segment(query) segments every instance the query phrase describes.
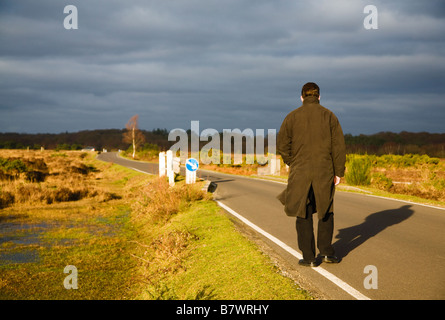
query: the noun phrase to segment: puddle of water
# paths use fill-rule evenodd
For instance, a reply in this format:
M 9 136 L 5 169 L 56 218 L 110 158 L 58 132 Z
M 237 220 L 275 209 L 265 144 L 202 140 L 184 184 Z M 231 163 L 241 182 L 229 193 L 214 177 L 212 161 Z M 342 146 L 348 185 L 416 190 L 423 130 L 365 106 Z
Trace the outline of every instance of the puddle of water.
M 27 245 L 38 244 L 39 242 L 39 237 L 38 237 L 41 232 L 39 232 L 39 234 L 36 233 L 28 235 L 18 236 L 6 236 L 0 237 L 0 245 L 6 242 L 12 242 L 13 244 L 20 245 Z
M 35 250 L 24 250 L 24 251 L 0 253 L 0 266 L 12 264 L 23 263 L 29 263 L 38 262 L 39 258 L 38 252 Z
M 0 224 L 0 234 L 3 234 L 0 237 L 0 245 L 6 242 L 11 242 L 18 245 L 26 245 L 39 244 L 39 237 L 43 230 L 44 229 L 50 227 L 50 225 L 45 223 L 33 224 L 4 223 Z
M 69 245 L 73 243 L 74 239 L 52 239 L 50 242 L 42 240 L 41 236 L 47 231 L 52 228 L 61 226 L 60 224 L 48 223 L 19 223 L 2 221 L 0 224 L 0 266 L 18 263 L 28 263 L 37 262 L 39 258 L 38 250 L 22 248 L 22 247 L 36 245 L 40 246 L 65 245 Z M 110 218 L 106 217 L 96 218 L 98 225 L 90 225 L 88 230 L 92 235 L 99 234 L 103 236 L 115 236 L 120 229 L 121 224 L 128 218 L 129 212 L 126 211 L 117 217 Z M 2 249 L 2 244 L 6 245 Z
M 41 241 L 39 237 L 45 228 L 49 228 L 51 225 L 46 223 L 32 224 L 4 222 L 0 224 L 0 248 L 2 244 L 9 242 L 13 245 L 8 245 L 2 250 L 0 249 L 0 266 L 19 263 L 29 263 L 38 262 L 39 258 L 39 255 L 36 249 L 16 248 L 19 247 L 33 245 L 40 245 Z

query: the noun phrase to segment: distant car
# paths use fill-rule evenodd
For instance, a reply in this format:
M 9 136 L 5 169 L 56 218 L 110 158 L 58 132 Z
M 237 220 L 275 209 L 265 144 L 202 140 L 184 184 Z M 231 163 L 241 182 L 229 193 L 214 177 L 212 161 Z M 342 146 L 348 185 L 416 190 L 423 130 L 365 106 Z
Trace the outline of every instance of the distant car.
M 90 146 L 83 148 L 82 151 L 95 151 L 95 148 L 91 146 Z

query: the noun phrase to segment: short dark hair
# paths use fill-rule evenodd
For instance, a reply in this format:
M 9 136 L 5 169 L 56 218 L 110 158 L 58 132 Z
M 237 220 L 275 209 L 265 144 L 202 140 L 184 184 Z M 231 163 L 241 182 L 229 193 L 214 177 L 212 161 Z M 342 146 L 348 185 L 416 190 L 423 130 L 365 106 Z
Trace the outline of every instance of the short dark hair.
M 301 91 L 301 95 L 303 98 L 303 99 L 308 96 L 314 96 L 318 98 L 320 95 L 320 90 L 317 84 L 312 82 L 308 82 L 303 86 Z

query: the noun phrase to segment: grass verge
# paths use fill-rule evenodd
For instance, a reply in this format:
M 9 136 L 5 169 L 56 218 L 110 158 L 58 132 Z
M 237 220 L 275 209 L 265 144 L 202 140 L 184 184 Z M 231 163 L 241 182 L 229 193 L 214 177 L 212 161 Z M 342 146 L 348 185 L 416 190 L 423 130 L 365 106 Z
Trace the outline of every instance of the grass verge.
M 259 299 L 311 299 L 311 296 L 291 280 L 282 275 L 279 270 L 271 261 L 269 257 L 265 255 L 251 242 L 235 230 L 234 225 L 213 201 L 199 201 L 174 217 L 159 230 L 158 239 L 164 239 L 172 235 L 182 235 L 173 237 L 189 240 L 184 253 L 186 257 L 169 272 L 144 275 L 146 278 L 155 277 L 157 281 L 147 281 L 148 285 L 139 298 L 146 299 L 199 299 L 203 300 L 212 299 L 224 300 L 229 299 L 239 300 L 250 299 L 254 300 Z M 149 270 L 150 261 L 141 263 Z

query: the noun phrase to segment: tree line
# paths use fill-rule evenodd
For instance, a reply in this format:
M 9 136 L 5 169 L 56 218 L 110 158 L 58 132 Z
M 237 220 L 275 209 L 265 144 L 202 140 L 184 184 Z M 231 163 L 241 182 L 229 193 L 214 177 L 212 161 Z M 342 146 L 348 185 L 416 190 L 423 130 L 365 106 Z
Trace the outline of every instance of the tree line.
M 122 129 L 109 129 L 87 130 L 76 132 L 67 132 L 54 134 L 48 133 L 29 134 L 27 133 L 0 133 L 0 149 L 39 149 L 42 147 L 46 149 L 63 150 L 79 150 L 88 146 L 94 147 L 98 150 L 106 149 L 111 150 L 127 150 L 132 144 L 132 139 L 128 137 L 124 139 L 125 135 L 129 135 L 130 130 L 127 127 Z M 348 153 L 365 154 L 374 154 L 378 155 L 385 154 L 424 154 L 434 157 L 445 158 L 445 133 L 433 133 L 423 132 L 417 133 L 403 131 L 399 133 L 389 132 L 384 132 L 368 135 L 361 134 L 359 135 L 345 134 L 345 140 Z M 168 150 L 176 141 L 168 141 L 169 130 L 158 128 L 150 131 L 139 129 L 140 135 L 145 144 L 157 145 L 160 150 Z
M 422 132 L 416 133 L 403 131 L 399 133 L 389 132 L 382 132 L 370 135 L 361 134 L 356 136 L 349 134 L 345 134 L 345 141 L 348 153 L 377 155 L 390 154 L 398 155 L 411 154 L 424 154 L 433 157 L 445 158 L 445 133 L 434 133 Z
M 97 130 L 85 130 L 77 132 L 51 133 L 40 133 L 36 134 L 22 133 L 0 133 L 0 149 L 28 149 L 40 150 L 42 146 L 44 149 L 61 150 L 80 150 L 89 146 L 93 147 L 97 150 L 107 149 L 108 150 L 124 150 L 129 147 L 129 143 L 123 140 L 124 134 L 129 130 L 125 129 L 99 129 Z M 140 130 L 141 134 L 144 135 L 146 142 L 157 145 L 162 149 L 168 149 L 171 144 L 168 140 L 168 130 L 159 128 L 150 131 L 144 130 Z

